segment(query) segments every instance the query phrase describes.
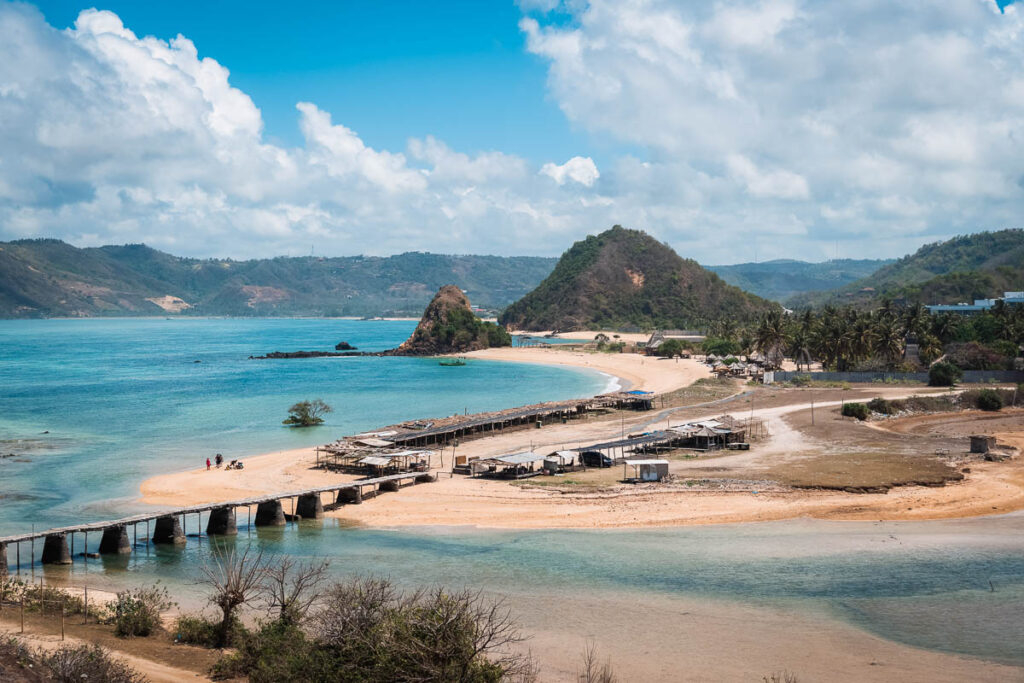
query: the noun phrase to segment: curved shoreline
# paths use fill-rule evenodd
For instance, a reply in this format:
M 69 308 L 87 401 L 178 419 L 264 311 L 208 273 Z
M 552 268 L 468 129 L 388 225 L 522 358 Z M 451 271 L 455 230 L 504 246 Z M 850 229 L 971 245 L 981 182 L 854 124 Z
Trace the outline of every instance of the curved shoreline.
M 246 469 L 233 471 L 199 468 L 148 477 L 140 485 L 138 502 L 151 505 L 182 506 L 246 497 L 252 495 L 350 481 L 358 477 L 311 469 L 315 462 L 315 448 L 307 447 L 243 457 Z M 518 348 L 514 349 L 494 349 L 467 354 L 471 358 L 507 362 L 533 363 L 596 371 L 612 377 L 626 387 L 661 392 L 674 390 L 690 384 L 697 379 L 712 374 L 706 367 L 694 361 L 660 363 L 651 359 L 633 354 L 593 354 L 544 349 Z M 488 439 L 467 444 L 459 453 L 467 452 L 467 448 L 506 448 L 503 440 Z M 580 425 L 570 425 L 577 430 Z

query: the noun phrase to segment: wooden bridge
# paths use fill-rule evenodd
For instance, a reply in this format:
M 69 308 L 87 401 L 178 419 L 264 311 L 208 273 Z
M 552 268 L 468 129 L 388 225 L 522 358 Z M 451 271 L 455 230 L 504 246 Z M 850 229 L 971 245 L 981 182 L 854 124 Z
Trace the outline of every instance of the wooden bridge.
M 72 564 L 76 534 L 83 534 L 84 555 L 88 554 L 88 536 L 90 532 L 102 534 L 98 554 L 129 554 L 138 542 L 138 526 L 145 524 L 144 543 L 182 545 L 186 543 L 187 520 L 190 515 L 197 515 L 198 536 L 202 536 L 202 513 L 209 513 L 205 531 L 208 536 L 229 536 L 237 534 L 236 510 L 243 507 L 248 511 L 248 523 L 258 526 L 284 526 L 289 516 L 293 519 L 320 519 L 324 513 L 323 494 L 333 494 L 333 500 L 328 502 L 329 508 L 347 504 L 361 504 L 365 498 L 374 497 L 383 492 L 397 491 L 405 485 L 435 481 L 434 476 L 423 472 L 409 472 L 336 484 L 298 491 L 263 494 L 239 500 L 210 503 L 136 515 L 119 519 L 49 529 L 42 531 L 0 537 L 0 577 L 8 572 L 8 549 L 13 543 L 17 569 L 21 567 L 21 545 L 29 543 L 30 566 L 35 560 L 35 541 L 43 541 L 41 564 Z M 291 501 L 291 514 L 286 516 L 282 501 Z M 129 540 L 128 528 L 133 532 L 134 538 Z M 256 509 L 255 518 L 252 513 L 254 505 Z

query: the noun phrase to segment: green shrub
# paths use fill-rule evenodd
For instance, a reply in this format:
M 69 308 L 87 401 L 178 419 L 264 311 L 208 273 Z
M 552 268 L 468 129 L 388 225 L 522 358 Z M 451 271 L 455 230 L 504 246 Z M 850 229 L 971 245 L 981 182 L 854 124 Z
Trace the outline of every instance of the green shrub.
M 842 416 L 853 417 L 859 420 L 863 421 L 867 419 L 871 412 L 866 404 L 862 403 L 853 402 L 843 404 L 842 411 Z
M 209 619 L 202 615 L 182 615 L 176 621 L 174 629 L 176 642 L 198 645 L 206 647 L 217 647 L 220 632 L 220 621 Z M 245 633 L 240 623 L 236 623 L 232 629 L 239 634 Z
M 115 634 L 121 637 L 147 637 L 161 627 L 160 614 L 175 605 L 170 599 L 167 589 L 156 585 L 143 587 L 117 593 L 117 597 L 110 608 L 110 621 L 115 627 Z
M 740 344 L 734 341 L 726 339 L 722 339 L 708 338 L 701 344 L 703 352 L 709 355 L 726 356 L 740 354 L 742 350 Z
M 929 386 L 953 386 L 962 378 L 963 374 L 959 367 L 949 362 L 937 362 L 930 367 L 929 372 Z
M 661 343 L 656 350 L 657 355 L 670 358 L 682 354 L 687 348 L 683 341 L 678 339 L 668 339 Z
M 892 403 L 882 398 L 878 397 L 871 400 L 867 403 L 868 409 L 872 412 L 885 415 L 892 415 L 899 411 L 897 411 Z
M 812 382 L 812 376 L 809 374 L 798 374 L 793 376 L 790 382 L 794 386 L 798 387 L 802 387 L 809 386 Z
M 979 392 L 977 399 L 977 407 L 984 411 L 999 411 L 1003 406 L 1003 400 L 1001 396 L 997 391 L 990 389 L 984 389 Z

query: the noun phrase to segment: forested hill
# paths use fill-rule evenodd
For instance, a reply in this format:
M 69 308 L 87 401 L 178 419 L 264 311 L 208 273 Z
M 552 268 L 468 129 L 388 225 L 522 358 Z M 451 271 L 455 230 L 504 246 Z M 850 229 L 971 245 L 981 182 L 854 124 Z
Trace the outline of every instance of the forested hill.
M 644 233 L 616 226 L 611 229 L 576 243 L 562 255 L 553 272 L 534 290 L 504 311 L 498 320 L 512 328 L 527 330 L 566 330 L 612 328 L 680 328 L 698 326 L 723 318 L 751 320 L 776 305 L 730 285 L 692 260 L 685 260 L 669 247 Z
M 872 274 L 880 268 L 893 262 L 892 258 L 888 260 L 866 259 L 862 260 L 842 259 L 817 263 L 786 259 L 781 259 L 764 262 L 731 265 L 705 266 L 728 283 L 767 299 L 783 302 L 797 294 L 837 289 Z
M 548 275 L 556 262 L 553 258 L 442 255 L 414 252 L 388 257 L 284 257 L 245 261 L 181 258 L 141 245 L 78 248 L 55 239 L 0 242 L 0 317 L 115 316 L 152 315 L 319 316 L 408 314 L 418 316 L 441 285 L 452 283 L 467 291 L 476 306 L 497 311 L 527 293 Z
M 816 307 L 829 303 L 837 304 L 850 303 L 867 306 L 873 305 L 883 298 L 899 299 L 927 304 L 969 302 L 975 299 L 1002 296 L 1004 291 L 1019 291 L 1024 289 L 1024 230 L 1009 229 L 995 232 L 981 232 L 923 246 L 915 252 L 881 268 L 871 275 L 831 292 L 818 292 L 794 296 L 786 304 L 792 308 Z

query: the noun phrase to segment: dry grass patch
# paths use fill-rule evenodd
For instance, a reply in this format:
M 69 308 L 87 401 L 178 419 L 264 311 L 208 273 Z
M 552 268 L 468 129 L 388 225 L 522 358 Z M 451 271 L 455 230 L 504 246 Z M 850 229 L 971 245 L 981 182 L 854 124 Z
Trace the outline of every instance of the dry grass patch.
M 800 459 L 772 467 L 765 473 L 766 477 L 786 485 L 801 488 L 817 488 L 843 490 L 853 492 L 884 492 L 895 486 L 917 485 L 928 486 L 941 486 L 950 481 L 961 480 L 964 475 L 937 458 L 874 452 L 857 452 L 834 455 L 818 455 Z

